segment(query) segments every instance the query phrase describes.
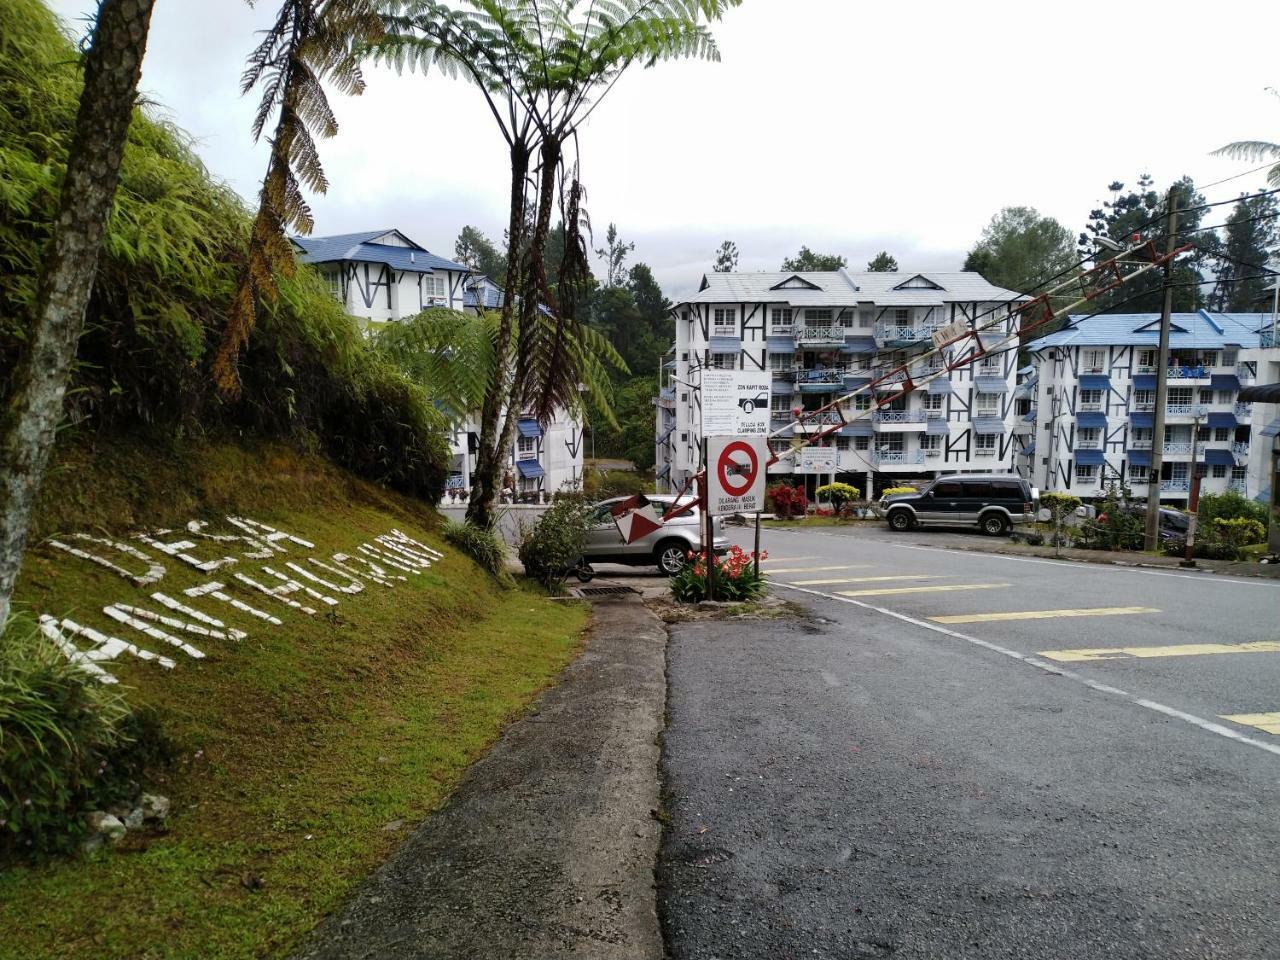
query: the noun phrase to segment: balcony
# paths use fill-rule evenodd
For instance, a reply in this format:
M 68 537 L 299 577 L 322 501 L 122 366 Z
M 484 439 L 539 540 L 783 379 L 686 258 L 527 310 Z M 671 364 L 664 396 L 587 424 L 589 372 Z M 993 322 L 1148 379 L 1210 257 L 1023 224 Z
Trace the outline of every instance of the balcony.
M 836 385 L 842 385 L 846 371 L 842 366 L 830 369 L 797 369 L 794 373 L 796 385 L 803 389 L 807 388 L 820 390 L 824 388 L 829 389 Z
M 1247 495 L 1246 481 L 1240 480 L 1232 480 L 1228 482 L 1227 490 L 1238 493 L 1242 495 Z
M 874 451 L 870 453 L 869 459 L 873 466 L 888 466 L 899 465 L 922 464 L 925 458 L 924 451 Z
M 875 327 L 874 335 L 877 340 L 887 343 L 907 344 L 924 343 L 931 343 L 933 334 L 944 326 L 940 324 L 929 324 L 921 326 L 911 326 L 892 324 L 879 324 Z
M 844 422 L 837 410 L 828 410 L 821 413 L 802 411 L 796 423 L 796 430 L 816 432 Z
M 1250 446 L 1250 442 L 1234 442 L 1231 448 L 1233 454 L 1237 460 L 1247 460 L 1249 456 Z
M 1256 379 L 1256 372 L 1252 364 L 1238 363 L 1235 367 L 1235 371 L 1237 378 L 1243 382 L 1247 381 L 1251 382 Z
M 1149 450 L 1153 449 L 1153 441 L 1150 439 L 1131 439 L 1128 444 L 1128 449 L 1133 450 Z
M 1077 450 L 1096 450 L 1101 449 L 1102 443 L 1101 439 L 1077 439 L 1075 446 Z
M 1081 402 L 1079 405 L 1080 412 L 1102 412 L 1105 408 L 1105 404 L 1100 401 L 1095 402 Z
M 1172 479 L 1170 480 L 1162 480 L 1160 484 L 1160 491 L 1163 493 L 1189 493 L 1190 489 L 1190 481 L 1187 479 Z
M 1234 415 L 1239 419 L 1247 419 L 1251 417 L 1252 413 L 1252 404 L 1246 403 L 1235 403 L 1233 410 Z
M 846 334 L 845 328 L 837 326 L 796 326 L 794 334 L 797 344 L 838 345 L 843 344 Z
M 1261 346 L 1264 348 L 1272 348 L 1280 346 L 1280 331 L 1272 330 L 1271 329 L 1262 331 L 1261 338 Z
M 794 336 L 796 329 L 796 325 L 792 323 L 775 323 L 768 328 L 768 337 L 789 337 Z
M 1206 380 L 1210 379 L 1210 372 L 1201 364 L 1171 365 L 1167 371 L 1167 379 L 1171 381 Z
M 1195 414 L 1196 406 L 1192 404 L 1168 404 L 1166 407 L 1166 417 L 1193 417 Z
M 879 410 L 872 414 L 873 423 L 923 423 L 927 420 L 926 412 L 922 410 Z
M 1189 456 L 1192 452 L 1193 444 L 1190 442 L 1167 442 L 1163 444 L 1163 454 L 1166 456 Z

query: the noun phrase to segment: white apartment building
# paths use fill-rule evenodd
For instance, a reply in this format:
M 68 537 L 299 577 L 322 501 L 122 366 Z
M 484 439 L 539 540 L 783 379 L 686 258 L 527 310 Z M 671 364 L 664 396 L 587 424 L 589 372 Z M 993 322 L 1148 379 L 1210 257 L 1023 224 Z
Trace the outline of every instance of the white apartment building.
M 1274 405 L 1241 403 L 1237 396 L 1242 387 L 1280 381 L 1280 349 L 1270 336 L 1272 314 L 1200 312 L 1172 315 L 1164 431 L 1162 437 L 1153 436 L 1160 319 L 1157 314 L 1110 314 L 1072 318 L 1066 327 L 1029 345 L 1035 368 L 1035 430 L 1027 452 L 1034 484 L 1045 490 L 1067 491 L 1086 499 L 1102 496 L 1111 485 L 1126 484 L 1138 497 L 1147 495 L 1150 483 L 1159 482 L 1161 502 L 1186 507 L 1194 468 L 1202 478 L 1202 493 L 1217 493 L 1231 489 L 1263 502 L 1271 502 L 1271 446 L 1280 429 L 1280 413 Z M 1151 476 L 1152 452 L 1156 442 L 1162 446 L 1160 477 Z
M 486 277 L 471 275 L 465 266 L 431 254 L 400 231 L 393 229 L 323 237 L 294 237 L 300 261 L 313 265 L 329 283 L 332 292 L 349 313 L 373 326 L 410 318 L 423 310 L 436 307 L 471 311 L 502 308 L 503 290 Z M 516 498 L 542 500 L 564 487 L 578 487 L 582 481 L 583 433 L 581 420 L 559 414 L 545 429 L 532 417 L 520 417 L 505 471 L 504 486 L 512 489 Z M 479 415 L 477 411 L 454 423 L 451 439 L 452 464 L 446 496 L 459 496 L 470 489 L 478 447 Z
M 957 472 L 1015 472 L 1016 424 L 1030 409 L 1029 398 L 1017 398 L 1017 350 L 992 351 L 947 373 L 940 357 L 926 367 L 913 360 L 932 348 L 932 333 L 953 322 L 993 329 L 979 336 L 985 349 L 1009 337 L 1013 324 L 1008 305 L 1021 295 L 993 286 L 974 272 L 850 272 L 844 269 L 830 272 L 712 273 L 703 277 L 698 293 L 675 306 L 676 342 L 663 367 L 663 382 L 656 403 L 656 466 L 659 486 L 678 491 L 700 468 L 699 378 L 705 366 L 771 372 L 773 449 L 781 453 L 800 441 L 794 432 L 812 433 L 847 420 L 837 434 L 821 442 L 835 448 L 836 472 L 809 473 L 792 459 L 771 465 L 770 477 L 798 475 L 809 491 L 836 478 L 877 495 L 885 487 Z M 892 378 L 855 396 L 838 414 L 834 410 L 796 426 L 795 410 L 814 411 L 908 363 L 913 380 L 941 371 L 936 380 L 880 406 L 900 390 Z

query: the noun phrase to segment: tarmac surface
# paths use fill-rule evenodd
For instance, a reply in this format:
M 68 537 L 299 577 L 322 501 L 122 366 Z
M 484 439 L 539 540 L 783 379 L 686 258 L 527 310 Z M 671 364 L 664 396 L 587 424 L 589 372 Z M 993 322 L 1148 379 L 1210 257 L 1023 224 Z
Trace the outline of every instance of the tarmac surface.
M 670 819 L 659 863 L 659 899 L 669 957 L 678 958 L 1234 958 L 1280 957 L 1280 582 L 1210 574 L 1145 570 L 958 551 L 969 535 L 928 531 L 896 536 L 879 527 L 765 533 L 775 591 L 806 606 L 810 619 L 676 624 L 668 651 L 669 699 L 663 761 L 665 803 Z

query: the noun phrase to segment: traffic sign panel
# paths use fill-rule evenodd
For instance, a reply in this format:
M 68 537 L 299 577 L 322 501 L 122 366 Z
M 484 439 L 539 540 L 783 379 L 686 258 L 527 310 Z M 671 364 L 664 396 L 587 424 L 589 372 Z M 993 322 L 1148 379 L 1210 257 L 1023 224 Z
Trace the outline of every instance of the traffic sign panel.
M 767 441 L 756 438 L 729 437 L 713 438 L 708 439 L 709 488 L 708 493 L 708 511 L 710 515 L 763 512 L 764 508 L 767 463 L 769 455 Z
M 711 369 L 702 371 L 701 387 L 702 425 L 706 437 L 730 437 L 739 436 L 766 437 L 769 432 L 771 378 L 769 372 Z

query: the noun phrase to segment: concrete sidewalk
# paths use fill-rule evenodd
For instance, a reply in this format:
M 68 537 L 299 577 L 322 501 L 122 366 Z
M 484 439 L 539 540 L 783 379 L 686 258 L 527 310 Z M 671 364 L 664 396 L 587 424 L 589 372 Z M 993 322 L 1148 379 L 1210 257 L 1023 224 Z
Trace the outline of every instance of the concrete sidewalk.
M 662 828 L 651 813 L 659 807 L 659 744 L 666 704 L 665 628 L 637 597 L 597 604 L 585 651 L 523 719 L 512 725 L 490 752 L 469 771 L 445 807 L 422 823 L 402 848 L 359 888 L 352 900 L 322 924 L 297 956 L 302 960 L 501 958 L 598 958 L 602 960 L 659 960 L 664 952 L 655 906 L 654 866 Z

